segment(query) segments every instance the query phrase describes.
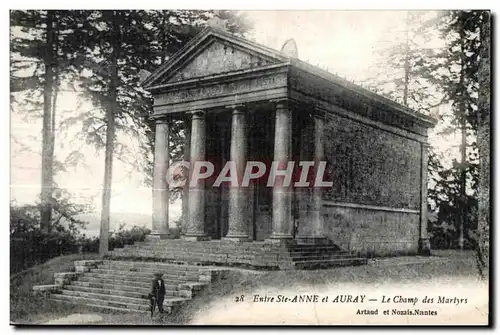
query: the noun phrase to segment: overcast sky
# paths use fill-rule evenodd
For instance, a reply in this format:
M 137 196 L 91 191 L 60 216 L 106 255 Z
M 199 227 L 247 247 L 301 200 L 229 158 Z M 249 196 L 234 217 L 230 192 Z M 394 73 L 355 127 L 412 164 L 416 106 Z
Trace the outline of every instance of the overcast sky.
M 285 41 L 290 38 L 294 38 L 298 46 L 299 58 L 321 66 L 342 76 L 357 80 L 366 78 L 376 49 L 384 34 L 393 27 L 404 22 L 405 12 L 397 11 L 247 11 L 248 18 L 254 22 L 254 29 L 250 37 L 257 42 L 279 50 Z M 143 177 L 140 173 L 129 174 L 121 162 L 115 160 L 113 175 L 113 188 L 111 212 L 151 214 L 151 190 L 140 185 Z M 40 191 L 40 156 L 35 153 L 23 152 L 20 145 L 12 141 L 11 174 L 11 197 L 22 203 L 33 203 L 37 198 Z M 103 182 L 104 162 L 103 155 L 96 155 L 94 149 L 83 146 L 81 150 L 85 154 L 88 167 L 83 167 L 58 175 L 56 180 L 61 187 L 67 188 L 77 196 L 91 197 L 98 211 L 100 209 L 100 190 Z M 16 115 L 12 115 L 11 122 L 13 135 L 33 151 L 41 152 L 41 120 L 26 122 Z M 58 108 L 76 111 L 76 98 L 68 92 L 60 95 Z M 56 149 L 60 157 L 76 147 L 80 147 L 81 143 L 70 143 L 59 139 L 57 145 L 64 145 Z M 171 220 L 181 215 L 179 204 L 171 205 Z

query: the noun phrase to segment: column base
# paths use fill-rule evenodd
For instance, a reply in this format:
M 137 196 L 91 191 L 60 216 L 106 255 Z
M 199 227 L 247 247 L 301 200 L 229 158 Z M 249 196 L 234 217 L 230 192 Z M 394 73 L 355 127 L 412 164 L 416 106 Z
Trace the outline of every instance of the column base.
M 273 234 L 266 239 L 265 238 L 265 242 L 271 244 L 280 244 L 287 245 L 294 242 L 293 237 L 292 235 L 280 234 L 281 235 L 275 234 Z
M 308 245 L 323 245 L 328 244 L 328 240 L 326 237 L 322 236 L 296 236 L 295 240 L 297 244 Z
M 211 239 L 210 236 L 206 235 L 185 235 L 181 236 L 181 239 L 187 241 L 208 241 Z
M 426 256 L 430 256 L 431 254 L 430 240 L 427 238 L 420 238 L 418 242 L 418 254 L 421 255 Z
M 146 236 L 146 240 L 153 240 L 168 239 L 170 238 L 170 234 L 168 233 L 161 233 L 153 232 Z
M 248 235 L 232 235 L 230 236 L 226 236 L 221 239 L 225 241 L 236 242 L 249 242 L 251 241 Z

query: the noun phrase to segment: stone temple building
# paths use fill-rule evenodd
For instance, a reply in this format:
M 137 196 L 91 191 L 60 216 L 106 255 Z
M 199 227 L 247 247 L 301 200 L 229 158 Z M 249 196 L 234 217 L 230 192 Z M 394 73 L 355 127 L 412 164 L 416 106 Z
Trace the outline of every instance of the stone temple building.
M 305 269 L 366 264 L 369 256 L 426 253 L 430 252 L 427 234 L 427 130 L 434 125 L 434 120 L 297 59 L 293 41 L 289 43 L 279 52 L 214 28 L 208 28 L 199 34 L 165 64 L 143 81 L 143 86 L 153 94 L 156 129 L 153 204 L 153 230 L 146 240 L 112 250 L 102 259 L 75 261 L 75 272 L 55 273 L 55 285 L 35 285 L 34 291 L 50 292 L 52 300 L 128 312 L 150 311 L 151 280 L 158 271 L 164 274 L 166 294 L 163 306 L 167 312 L 181 307 L 207 286 L 226 277 L 229 265 L 273 270 Z M 299 166 L 298 162 L 309 162 L 315 165 L 305 182 L 321 175 L 321 164 L 324 163 L 323 185 L 304 183 L 302 173 L 293 175 L 293 184 L 287 187 L 282 180 L 268 184 L 269 175 L 253 180 L 246 188 L 243 182 L 218 184 L 214 176 L 184 187 L 184 230 L 178 239 L 169 234 L 168 209 L 170 186 L 167 177 L 170 150 L 170 138 L 178 135 L 179 124 L 185 126 L 184 160 L 189 161 L 191 177 L 197 172 L 193 167 L 198 162 L 211 162 L 218 176 L 229 161 L 235 163 L 235 177 L 240 179 L 247 162 L 260 162 L 267 168 L 277 161 L 280 169 Z M 298 187 L 295 181 L 307 187 Z
M 427 195 L 428 129 L 436 123 L 433 119 L 298 59 L 291 52 L 280 52 L 215 28 L 207 28 L 194 38 L 165 64 L 143 81 L 143 86 L 154 95 L 154 113 L 152 117 L 156 122 L 153 229 L 151 237 L 167 238 L 169 233 L 168 210 L 169 188 L 165 177 L 169 162 L 170 127 L 174 120 L 183 120 L 186 126 L 185 161 L 211 161 L 219 171 L 227 161 L 237 162 L 239 177 L 247 161 L 273 162 L 326 161 L 325 179 L 333 182 L 332 187 L 284 187 L 277 183 L 271 187 L 259 180 L 246 187 L 212 186 L 214 178 L 184 190 L 187 201 L 183 201 L 185 228 L 180 241 L 224 245 L 228 243 L 253 244 L 260 247 L 267 245 L 334 245 L 340 249 L 364 255 L 381 255 L 424 252 L 428 251 L 427 220 Z

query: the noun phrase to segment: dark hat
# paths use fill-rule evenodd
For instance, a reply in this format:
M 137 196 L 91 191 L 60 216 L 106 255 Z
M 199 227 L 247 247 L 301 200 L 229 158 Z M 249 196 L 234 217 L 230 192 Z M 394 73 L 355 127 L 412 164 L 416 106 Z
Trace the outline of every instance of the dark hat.
M 163 275 L 163 274 L 159 272 L 157 272 L 153 274 L 155 275 L 153 276 L 162 277 Z

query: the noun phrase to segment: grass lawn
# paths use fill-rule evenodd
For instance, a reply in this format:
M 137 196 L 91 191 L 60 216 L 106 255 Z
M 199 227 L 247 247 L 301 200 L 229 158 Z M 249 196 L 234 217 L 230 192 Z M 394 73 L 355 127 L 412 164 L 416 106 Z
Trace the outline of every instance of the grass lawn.
M 32 287 L 35 285 L 54 284 L 54 273 L 61 272 L 69 272 L 74 271 L 74 261 L 100 258 L 97 254 L 79 254 L 77 255 L 67 255 L 54 258 L 44 263 L 30 268 L 18 274 L 12 275 L 10 279 L 10 319 L 12 323 L 30 324 L 31 323 L 42 323 L 47 321 L 74 313 L 82 312 L 86 310 L 78 306 L 64 305 L 50 301 L 43 296 L 33 294 Z
M 18 323 L 41 323 L 75 313 L 99 314 L 104 318 L 99 324 L 139 324 L 143 325 L 160 324 L 171 325 L 188 324 L 194 316 L 208 312 L 213 301 L 236 296 L 243 292 L 250 293 L 271 287 L 275 290 L 299 290 L 305 287 L 338 287 L 343 284 L 356 285 L 400 284 L 421 283 L 448 283 L 452 280 L 478 280 L 475 259 L 471 252 L 448 251 L 436 251 L 432 257 L 409 256 L 373 259 L 365 266 L 335 268 L 322 270 L 266 271 L 257 271 L 238 269 L 231 271 L 225 279 L 215 282 L 194 299 L 188 302 L 184 307 L 161 320 L 155 318 L 151 320 L 147 314 L 130 314 L 115 312 L 104 312 L 96 309 L 53 303 L 42 297 L 33 298 L 31 287 L 36 284 L 48 284 L 53 282 L 53 272 L 69 271 L 75 260 L 96 257 L 95 255 L 83 255 L 59 257 L 36 267 L 11 282 L 11 321 Z

